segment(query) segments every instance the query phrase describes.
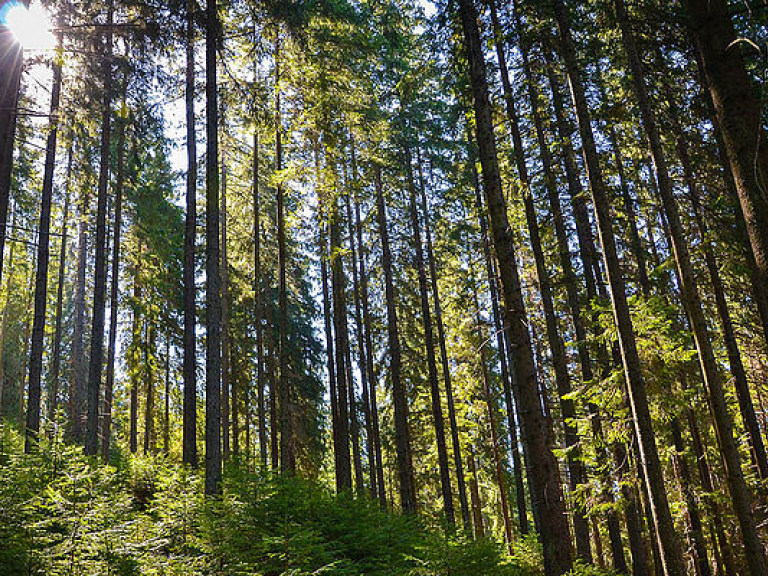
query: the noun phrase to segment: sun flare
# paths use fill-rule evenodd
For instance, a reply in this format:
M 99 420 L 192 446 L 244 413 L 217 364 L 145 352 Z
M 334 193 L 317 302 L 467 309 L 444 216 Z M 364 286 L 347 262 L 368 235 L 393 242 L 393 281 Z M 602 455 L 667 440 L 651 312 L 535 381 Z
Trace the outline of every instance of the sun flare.
M 4 9 L 0 17 L 2 21 L 12 32 L 24 49 L 29 50 L 48 50 L 54 48 L 56 44 L 49 15 L 40 4 L 32 4 L 28 7 L 20 2 L 11 2 Z

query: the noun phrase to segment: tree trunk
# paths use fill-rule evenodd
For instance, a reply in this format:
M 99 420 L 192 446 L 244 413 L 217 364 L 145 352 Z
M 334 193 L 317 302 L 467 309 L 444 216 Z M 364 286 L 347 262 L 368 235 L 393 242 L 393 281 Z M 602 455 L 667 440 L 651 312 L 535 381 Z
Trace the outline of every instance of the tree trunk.
M 290 378 L 288 372 L 288 340 L 287 336 L 288 322 L 286 271 L 286 245 L 284 203 L 284 193 L 281 175 L 278 175 L 278 182 L 276 186 L 278 265 L 278 323 L 279 399 L 278 404 L 280 431 L 280 470 L 284 473 L 293 473 L 292 440 L 290 404 L 291 400 Z M 275 40 L 275 80 L 276 84 L 275 103 L 275 170 L 279 173 L 282 169 L 282 126 L 279 84 L 280 80 L 280 36 L 278 31 Z
M 139 371 L 138 366 L 135 366 L 130 375 L 130 405 L 129 428 L 129 446 L 131 454 L 136 454 L 138 449 L 138 399 L 139 377 Z M 132 346 L 138 356 L 138 350 L 141 346 L 141 330 L 142 318 L 140 314 L 141 307 L 140 303 L 142 298 L 142 287 L 138 277 L 138 271 L 134 269 L 133 309 Z M 141 251 L 141 242 L 139 245 L 139 254 Z
M 266 424 L 265 399 L 266 389 L 265 384 L 264 361 L 263 328 L 263 304 L 264 295 L 262 287 L 261 252 L 261 239 L 259 175 L 259 145 L 258 128 L 254 127 L 253 173 L 253 200 L 254 236 L 254 290 L 255 312 L 256 358 L 256 371 L 258 391 L 257 404 L 258 434 L 261 464 L 266 468 L 268 460 L 268 454 Z
M 486 218 L 483 206 L 477 172 L 473 162 L 471 169 L 475 196 L 475 200 L 483 243 L 483 249 L 490 294 L 498 352 L 500 359 L 502 383 L 506 406 L 507 422 L 513 466 L 516 497 L 516 504 L 520 533 L 526 536 L 529 532 L 523 473 L 523 464 L 520 454 L 517 430 L 517 423 L 515 418 L 517 403 L 515 399 L 519 394 L 516 389 L 509 367 L 514 365 L 512 354 L 505 337 L 500 306 L 498 279 L 492 259 Z
M 468 464 L 470 476 L 470 486 L 472 510 L 474 530 L 474 538 L 481 539 L 485 537 L 485 531 L 482 513 L 482 505 L 479 492 L 477 469 L 474 450 L 470 444 L 470 452 L 468 460 Z
M 7 229 L 6 231 L 11 187 L 14 144 L 20 83 L 23 65 L 23 50 L 10 28 L 0 25 L 0 278 L 2 278 L 2 265 Z M 0 0 L 0 11 L 4 11 L 8 6 L 13 4 L 13 0 Z
M 421 227 L 416 201 L 416 190 L 410 149 L 406 148 L 405 156 L 409 196 L 409 207 L 414 248 L 414 263 L 417 270 L 423 323 L 431 398 L 431 405 L 437 448 L 441 490 L 444 511 L 446 519 L 450 526 L 455 526 L 455 516 L 444 427 L 444 423 L 438 378 L 433 326 L 426 267 L 424 261 Z
M 390 375 L 392 383 L 392 394 L 394 413 L 395 435 L 395 445 L 400 486 L 400 497 L 402 510 L 406 513 L 416 513 L 416 493 L 414 479 L 410 435 L 408 420 L 408 401 L 404 384 L 401 378 L 401 351 L 399 338 L 395 289 L 392 268 L 392 258 L 389 242 L 389 235 L 380 166 L 376 165 L 374 169 L 378 226 L 382 247 L 382 265 L 384 276 L 387 317 L 388 340 L 390 356 Z
M 58 58 L 54 58 L 52 87 L 50 105 L 50 124 L 47 138 L 37 246 L 37 269 L 34 298 L 34 314 L 32 331 L 31 354 L 29 362 L 29 382 L 25 436 L 25 452 L 30 453 L 37 445 L 40 423 L 41 385 L 43 362 L 43 353 L 48 293 L 48 272 L 50 256 L 50 223 L 58 127 L 59 104 L 62 80 L 62 72 L 61 63 Z M 61 35 L 57 46 L 61 49 Z
M 554 11 L 560 33 L 561 46 L 569 79 L 584 152 L 606 270 L 610 287 L 610 292 L 628 390 L 634 425 L 639 439 L 639 451 L 647 480 L 654 521 L 663 555 L 662 562 L 668 576 L 682 576 L 685 572 L 679 540 L 675 530 L 664 485 L 664 480 L 652 425 L 645 383 L 641 370 L 634 330 L 616 249 L 610 204 L 600 165 L 590 121 L 590 117 L 566 7 L 562 0 L 554 0 Z
M 480 307 L 475 284 L 470 255 L 470 280 L 472 284 L 472 292 L 474 307 L 476 329 L 478 334 L 478 346 L 480 354 L 480 363 L 482 382 L 482 389 L 488 417 L 492 453 L 494 462 L 494 469 L 499 492 L 502 517 L 506 541 L 509 553 L 513 555 L 513 541 L 511 521 L 507 502 L 506 489 L 506 483 L 504 479 L 504 472 L 499 449 L 499 442 L 496 429 L 495 406 L 490 388 L 490 379 L 488 371 L 487 357 L 485 343 L 487 339 L 483 329 L 483 323 L 480 313 Z
M 540 532 L 544 553 L 545 572 L 550 576 L 568 572 L 572 567 L 569 532 L 563 502 L 557 464 L 551 449 L 551 425 L 541 414 L 537 379 L 531 346 L 527 315 L 523 301 L 515 253 L 515 248 L 507 212 L 498 165 L 491 107 L 489 99 L 485 65 L 477 22 L 477 14 L 472 0 L 460 0 L 460 13 L 464 34 L 464 42 L 469 61 L 470 75 L 477 126 L 477 140 L 487 203 L 496 254 L 499 264 L 506 311 L 505 329 L 515 352 L 515 364 L 516 380 L 519 392 L 519 410 L 526 450 L 529 455 L 537 455 L 529 457 L 529 477 L 533 490 L 531 496 L 540 521 Z
M 58 270 L 54 336 L 50 394 L 48 405 L 48 419 L 53 423 L 58 407 L 58 402 L 60 383 L 61 361 L 61 349 L 63 322 L 64 288 L 68 243 L 68 233 L 71 184 L 73 168 L 73 160 L 74 140 L 71 140 L 69 149 L 66 173 L 62 222 Z
M 217 53 L 219 42 L 218 1 L 210 0 L 206 10 L 206 204 L 206 360 L 205 491 L 206 496 L 221 495 L 222 454 L 221 449 L 221 324 L 222 314 L 220 284 L 220 266 L 219 183 L 218 114 Z
M 143 344 L 144 351 L 145 391 L 144 438 L 143 451 L 144 455 L 156 454 L 155 407 L 155 371 L 157 367 L 156 330 L 157 319 L 154 314 L 147 314 L 144 325 L 144 334 L 145 340 Z M 150 287 L 148 297 L 152 297 L 152 291 Z
M 110 297 L 110 321 L 108 342 L 106 384 L 104 394 L 104 410 L 102 426 L 101 451 L 102 457 L 107 462 L 110 442 L 112 413 L 112 405 L 115 375 L 115 363 L 117 332 L 117 324 L 119 313 L 119 286 L 120 250 L 122 219 L 122 208 L 124 181 L 125 127 L 126 118 L 121 118 L 118 126 L 117 171 L 115 189 L 115 211 L 114 215 Z M 125 108 L 125 93 L 123 99 L 123 108 Z
M 544 182 L 553 223 L 568 304 L 577 340 L 577 349 L 583 382 L 587 383 L 594 379 L 591 354 L 587 340 L 587 334 L 582 313 L 582 307 L 577 278 L 573 268 L 567 233 L 554 171 L 554 164 L 544 129 L 544 124 L 538 107 L 539 91 L 532 72 L 528 56 L 528 48 L 519 14 L 515 11 L 515 21 L 520 39 L 520 48 L 533 121 L 544 174 Z M 587 405 L 592 431 L 595 441 L 599 470 L 606 470 L 601 475 L 602 497 L 605 502 L 612 503 L 614 499 L 611 487 L 612 480 L 608 471 L 608 458 L 600 415 L 596 404 L 591 402 Z M 624 573 L 628 571 L 622 543 L 621 529 L 616 512 L 613 508 L 609 508 L 606 515 L 613 566 L 617 572 Z M 565 134 L 566 129 L 558 114 L 556 119 Z M 562 146 L 570 146 L 570 142 L 563 139 Z M 599 532 L 595 532 L 595 538 L 599 538 Z
M 698 576 L 711 576 L 712 572 L 708 559 L 707 550 L 697 503 L 682 437 L 682 433 L 678 419 L 674 417 L 670 423 L 671 435 L 675 451 L 674 459 L 686 505 L 690 528 L 690 538 Z
M 370 493 L 373 498 L 378 497 L 378 492 L 375 459 L 376 450 L 374 440 L 372 414 L 367 369 L 367 351 L 365 347 L 364 331 L 362 322 L 360 292 L 360 286 L 357 266 L 358 262 L 358 248 L 356 239 L 355 228 L 352 211 L 352 194 L 358 184 L 357 173 L 354 155 L 354 147 L 352 147 L 353 179 L 345 198 L 347 221 L 351 254 L 351 265 L 353 280 L 354 316 L 357 338 L 358 363 L 361 379 L 362 398 L 366 433 L 366 451 L 368 456 Z
M 418 161 L 420 181 L 421 203 L 421 209 L 423 213 L 427 252 L 427 258 L 431 283 L 432 296 L 434 300 L 436 325 L 447 404 L 457 483 L 463 524 L 465 531 L 471 532 L 471 519 L 466 490 L 466 484 L 454 400 L 453 389 L 446 343 L 446 338 L 439 293 L 437 275 L 437 267 L 433 247 L 430 219 L 425 184 L 420 155 Z M 520 470 L 516 468 L 516 478 Z M 499 330 L 497 336 L 501 335 Z M 489 277 L 489 282 L 493 281 Z
M 385 509 L 387 504 L 383 470 L 382 451 L 381 447 L 376 385 L 377 375 L 374 369 L 372 335 L 372 322 L 369 308 L 368 279 L 366 265 L 365 246 L 362 239 L 362 229 L 360 211 L 360 202 L 355 189 L 355 226 L 357 237 L 357 244 L 359 248 L 359 262 L 360 288 L 365 346 L 367 352 L 365 369 L 368 377 L 373 439 L 374 459 L 371 465 L 375 468 L 376 483 L 380 505 Z
M 699 189 L 691 159 L 688 152 L 688 143 L 686 135 L 679 121 L 679 109 L 671 86 L 663 79 L 667 103 L 670 108 L 669 121 L 683 172 L 683 177 L 687 187 L 693 210 L 694 219 L 704 246 L 704 255 L 714 294 L 716 307 L 723 332 L 723 337 L 733 378 L 741 415 L 747 432 L 752 455 L 761 479 L 768 479 L 768 457 L 753 405 L 740 350 L 737 342 L 729 307 L 726 299 L 724 287 L 713 245 L 709 238 L 709 229 L 704 217 Z M 657 61 L 664 63 L 663 55 L 657 51 Z
M 569 397 L 572 391 L 566 352 L 555 314 L 551 283 L 544 255 L 537 217 L 519 124 L 519 120 L 506 63 L 506 56 L 502 44 L 502 33 L 494 0 L 491 4 L 491 12 L 495 46 L 498 59 L 508 119 L 514 150 L 514 159 L 521 185 L 520 193 L 523 199 L 530 243 L 534 257 L 538 287 L 544 312 L 546 329 L 559 399 L 563 423 L 564 436 L 571 491 L 575 491 L 579 485 L 586 482 L 586 470 L 581 459 L 581 452 L 575 420 L 576 413 L 574 403 Z M 592 562 L 589 527 L 586 517 L 586 511 L 583 506 L 575 504 L 573 514 L 574 529 L 577 555 L 588 564 Z
M 759 307 L 764 337 L 768 342 L 768 225 L 768 194 L 764 188 L 768 177 L 768 145 L 762 121 L 762 104 L 756 95 L 741 55 L 741 49 L 728 10 L 728 3 L 724 0 L 685 0 L 684 4 L 689 16 L 688 22 L 696 42 L 714 106 L 717 119 L 739 199 L 755 264 L 757 299 L 763 302 Z
M 752 576 L 762 576 L 768 574 L 764 551 L 751 510 L 751 498 L 743 476 L 737 444 L 733 434 L 733 421 L 727 405 L 717 362 L 712 345 L 706 320 L 673 188 L 673 184 L 669 175 L 655 114 L 648 97 L 643 68 L 623 0 L 615 0 L 615 7 L 632 75 L 635 94 L 639 104 L 642 122 L 648 139 L 656 173 L 656 178 L 664 212 L 671 235 L 672 249 L 680 279 L 681 298 L 690 322 L 699 358 L 700 366 L 723 460 L 734 511 L 739 521 L 748 565 Z
M 220 252 L 221 260 L 220 264 L 222 321 L 221 336 L 221 409 L 222 431 L 222 455 L 226 461 L 230 455 L 230 397 L 231 375 L 230 335 L 229 306 L 229 276 L 227 252 L 227 185 L 226 152 L 222 152 L 221 165 L 220 206 L 220 223 L 221 237 Z M 231 399 L 234 400 L 234 392 Z
M 100 157 L 100 167 L 98 183 L 95 243 L 94 290 L 87 392 L 87 409 L 85 451 L 86 455 L 96 455 L 99 447 L 99 405 L 102 374 L 106 294 L 106 261 L 107 239 L 106 222 L 109 178 L 111 131 L 112 77 L 112 46 L 113 0 L 109 0 L 107 11 L 107 26 L 102 64 L 103 82 Z
M 196 467 L 198 462 L 197 451 L 197 406 L 196 317 L 195 254 L 197 218 L 197 158 L 195 112 L 194 106 L 195 96 L 195 0 L 186 0 L 186 62 L 185 85 L 187 155 L 186 196 L 186 210 L 184 240 L 183 280 L 184 286 L 183 385 L 183 422 L 182 457 L 185 464 Z
M 341 236 L 339 221 L 337 190 L 331 189 L 329 193 L 328 218 L 330 229 L 330 249 L 331 281 L 333 300 L 333 317 L 337 398 L 336 398 L 338 445 L 338 451 L 336 455 L 337 481 L 340 491 L 352 491 L 352 464 L 350 458 L 350 423 L 349 386 L 348 375 L 344 334 L 346 333 L 346 324 L 347 320 L 345 278 L 343 267 Z

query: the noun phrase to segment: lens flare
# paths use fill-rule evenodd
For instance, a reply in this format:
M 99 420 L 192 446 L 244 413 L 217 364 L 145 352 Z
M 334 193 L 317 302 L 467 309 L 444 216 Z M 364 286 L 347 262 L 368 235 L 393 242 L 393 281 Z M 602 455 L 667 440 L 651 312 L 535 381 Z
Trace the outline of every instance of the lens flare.
M 0 14 L 0 21 L 9 28 L 22 47 L 27 50 L 46 50 L 53 49 L 56 44 L 49 16 L 40 4 L 32 4 L 28 7 L 20 2 L 8 2 Z

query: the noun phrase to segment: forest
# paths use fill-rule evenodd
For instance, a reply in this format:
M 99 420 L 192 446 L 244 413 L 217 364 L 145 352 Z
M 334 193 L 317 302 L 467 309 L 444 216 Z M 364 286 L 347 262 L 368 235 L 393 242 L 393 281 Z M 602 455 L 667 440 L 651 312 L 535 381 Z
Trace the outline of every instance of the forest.
M 0 575 L 481 576 L 768 576 L 768 28 L 767 0 L 32 0 L 0 0 Z

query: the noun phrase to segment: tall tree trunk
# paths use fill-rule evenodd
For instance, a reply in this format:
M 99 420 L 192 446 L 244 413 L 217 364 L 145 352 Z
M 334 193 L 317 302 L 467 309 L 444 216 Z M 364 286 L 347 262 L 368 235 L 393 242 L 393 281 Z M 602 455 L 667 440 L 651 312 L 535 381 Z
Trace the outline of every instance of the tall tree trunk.
M 560 34 L 562 53 L 565 61 L 585 157 L 605 266 L 608 278 L 614 316 L 616 324 L 634 424 L 639 441 L 639 450 L 648 485 L 654 523 L 663 555 L 662 562 L 668 576 L 682 576 L 685 572 L 679 540 L 675 530 L 664 485 L 664 480 L 652 425 L 645 383 L 641 370 L 634 330 L 614 238 L 611 209 L 591 126 L 589 112 L 566 7 L 562 0 L 554 0 L 554 10 Z
M 419 154 L 418 159 L 421 199 L 421 209 L 423 213 L 427 250 L 426 255 L 428 263 L 432 294 L 435 308 L 435 321 L 437 332 L 448 412 L 457 484 L 463 524 L 465 531 L 471 531 L 471 519 L 466 490 L 466 484 L 455 407 L 453 389 L 446 343 L 446 338 L 438 286 L 436 259 L 434 253 L 429 212 L 421 158 Z M 515 474 L 519 474 L 519 469 L 515 468 Z
M 48 293 L 48 273 L 50 254 L 50 224 L 59 116 L 59 104 L 62 80 L 62 69 L 58 54 L 53 65 L 53 76 L 50 105 L 50 122 L 46 145 L 46 150 L 37 245 L 37 269 L 34 298 L 34 314 L 32 331 L 31 354 L 29 362 L 29 383 L 25 435 L 25 452 L 30 453 L 37 444 L 40 422 L 41 387 L 44 339 Z M 59 35 L 58 48 L 61 52 L 62 41 Z
M 431 306 L 429 299 L 429 290 L 426 267 L 424 262 L 423 245 L 421 234 L 421 224 L 417 208 L 416 189 L 410 149 L 406 147 L 405 156 L 409 196 L 409 207 L 414 248 L 414 262 L 417 270 L 421 305 L 422 319 L 424 329 L 432 412 L 437 448 L 441 490 L 443 501 L 443 507 L 446 519 L 450 526 L 455 526 L 455 516 L 446 442 L 442 406 L 439 387 Z
M 264 298 L 261 265 L 261 239 L 259 175 L 259 138 L 258 127 L 254 127 L 253 174 L 253 185 L 254 253 L 254 290 L 255 312 L 256 358 L 256 371 L 258 391 L 257 404 L 258 434 L 260 458 L 263 465 L 266 469 L 268 458 L 268 453 L 266 427 L 265 397 L 266 392 L 264 366 L 263 323 L 263 302 Z
M 163 421 L 164 425 L 163 436 L 163 452 L 166 456 L 169 455 L 170 445 L 170 329 L 166 326 L 165 343 L 165 355 L 164 402 L 164 417 Z
M 712 572 L 708 559 L 707 550 L 697 503 L 689 467 L 684 448 L 681 428 L 677 416 L 670 421 L 672 441 L 675 451 L 674 458 L 680 482 L 686 505 L 690 528 L 690 539 L 698 576 L 711 576 Z
M 57 290 L 55 316 L 55 324 L 49 398 L 48 405 L 48 419 L 53 423 L 58 407 L 61 366 L 61 350 L 63 323 L 64 289 L 67 257 L 69 216 L 72 174 L 73 170 L 73 160 L 74 140 L 70 140 L 65 181 L 64 202 L 61 231 L 60 249 L 57 278 Z
M 195 0 L 186 0 L 186 58 L 185 89 L 187 153 L 186 194 L 186 208 L 184 242 L 183 281 L 184 285 L 183 380 L 183 418 L 182 459 L 185 464 L 196 467 L 198 462 L 197 453 L 197 403 L 196 318 L 195 253 L 197 218 L 197 158 L 195 112 L 194 106 L 195 96 L 195 19 L 196 4 Z
M 520 47 L 522 62 L 540 156 L 544 173 L 544 183 L 553 223 L 568 305 L 576 336 L 579 361 L 584 383 L 591 382 L 594 378 L 592 363 L 582 311 L 582 307 L 577 278 L 573 268 L 567 233 L 554 171 L 554 163 L 544 129 L 544 125 L 539 108 L 539 89 L 532 72 L 528 54 L 529 49 L 518 12 L 515 10 L 515 23 L 520 39 Z M 608 469 L 608 458 L 600 415 L 596 404 L 589 402 L 587 406 L 593 435 L 595 440 L 599 470 L 605 470 L 601 475 L 602 497 L 605 502 L 613 502 L 612 481 Z M 616 512 L 613 508 L 609 508 L 606 515 L 613 566 L 617 572 L 627 573 L 628 569 L 624 555 L 620 525 Z M 599 532 L 595 532 L 595 537 L 599 539 Z M 561 142 L 563 146 L 570 145 L 566 142 Z
M 221 324 L 222 314 L 220 284 L 220 266 L 219 181 L 217 52 L 219 45 L 218 1 L 209 0 L 206 10 L 206 220 L 206 361 L 205 493 L 212 496 L 221 494 L 222 455 L 221 450 Z
M 7 231 L 7 221 L 11 187 L 14 144 L 20 83 L 23 65 L 23 49 L 10 28 L 4 25 L 0 25 L 0 278 L 2 278 L 2 271 L 4 250 Z M 4 11 L 8 7 L 13 4 L 13 0 L 0 0 L 0 11 Z
M 517 432 L 517 423 L 515 418 L 517 403 L 514 398 L 519 395 L 514 384 L 510 370 L 510 366 L 514 366 L 512 354 L 504 333 L 499 294 L 498 277 L 496 273 L 491 254 L 487 222 L 483 206 L 477 171 L 473 162 L 471 168 L 475 198 L 475 203 L 478 214 L 491 302 L 498 352 L 500 360 L 502 384 L 506 407 L 507 423 L 513 467 L 516 497 L 516 504 L 520 533 L 526 536 L 529 532 L 528 518 L 523 475 L 523 465 L 519 448 L 519 440 Z
M 148 313 L 145 319 L 144 328 L 144 341 L 143 345 L 144 351 L 145 401 L 143 454 L 147 455 L 156 453 L 155 410 L 155 371 L 157 367 L 156 327 L 157 319 L 154 314 Z M 150 287 L 148 296 L 151 301 L 153 291 Z
M 114 214 L 110 298 L 110 320 L 108 342 L 106 383 L 104 393 L 104 404 L 102 428 L 101 449 L 102 458 L 107 461 L 110 442 L 112 413 L 112 405 L 115 375 L 115 363 L 117 332 L 117 322 L 119 314 L 119 286 L 120 250 L 122 219 L 122 208 L 124 181 L 125 127 L 126 118 L 121 118 L 118 125 L 117 171 L 115 189 L 115 210 Z M 123 99 L 123 107 L 125 110 L 125 93 Z
M 71 351 L 71 366 L 69 388 L 69 418 L 72 440 L 76 443 L 82 443 L 84 435 L 83 425 L 85 394 L 87 375 L 84 338 L 85 324 L 86 271 L 88 246 L 88 218 L 90 210 L 90 189 L 86 187 L 81 192 L 81 198 L 79 211 L 78 238 L 78 256 L 74 296 L 73 323 L 73 329 Z
M 136 454 L 138 449 L 138 405 L 139 371 L 138 365 L 131 371 L 130 378 L 130 404 L 129 427 L 129 449 L 132 454 Z M 138 271 L 134 269 L 133 306 L 132 345 L 138 357 L 138 350 L 141 346 L 141 334 L 142 318 L 140 313 L 141 307 L 140 303 L 142 298 L 142 287 L 138 277 Z M 141 250 L 141 242 L 139 245 L 139 254 Z
M 768 144 L 762 121 L 762 104 L 754 90 L 743 60 L 740 46 L 728 10 L 728 3 L 724 0 L 685 0 L 683 4 L 689 16 L 688 22 L 696 42 L 714 106 L 717 119 L 739 199 L 755 264 L 756 298 L 763 303 L 759 308 L 764 336 L 768 342 L 768 225 L 768 194 L 765 187 L 768 180 Z
M 482 504 L 480 499 L 479 486 L 474 448 L 470 445 L 468 464 L 470 479 L 470 488 L 472 509 L 474 532 L 474 538 L 480 539 L 485 537 L 485 531 L 482 513 Z
M 569 531 L 565 514 L 556 460 L 551 449 L 552 437 L 550 424 L 541 413 L 537 377 L 534 364 L 526 312 L 523 301 L 515 253 L 515 249 L 499 172 L 491 106 L 489 100 L 486 70 L 477 22 L 477 15 L 473 0 L 460 0 L 459 7 L 469 68 L 477 128 L 477 140 L 487 203 L 496 254 L 498 260 L 506 310 L 505 330 L 515 351 L 515 370 L 519 396 L 519 410 L 525 446 L 529 457 L 529 478 L 533 490 L 531 495 L 540 523 L 540 534 L 543 547 L 545 571 L 549 576 L 567 573 L 572 567 Z
M 679 120 L 680 111 L 672 87 L 663 79 L 667 103 L 670 108 L 669 123 L 683 171 L 683 177 L 687 187 L 693 210 L 694 219 L 704 246 L 704 255 L 714 294 L 716 307 L 723 333 L 723 337 L 733 378 L 741 415 L 748 435 L 749 445 L 761 479 L 768 479 L 768 457 L 754 408 L 741 355 L 736 337 L 723 283 L 713 245 L 709 237 L 709 229 L 704 217 L 700 194 L 693 165 L 688 150 L 688 139 Z M 663 55 L 657 51 L 656 57 L 658 61 L 665 65 Z
M 382 244 L 382 265 L 384 276 L 389 351 L 390 355 L 390 375 L 392 383 L 392 394 L 394 413 L 396 455 L 400 486 L 400 497 L 402 510 L 406 513 L 416 513 L 416 498 L 408 417 L 408 401 L 405 387 L 401 377 L 401 352 L 397 316 L 396 297 L 392 268 L 392 257 L 389 242 L 389 235 L 381 171 L 381 166 L 375 165 L 375 183 L 377 215 L 380 239 Z
M 362 230 L 360 210 L 360 202 L 355 188 L 355 226 L 357 237 L 357 244 L 359 248 L 359 262 L 360 288 L 365 346 L 367 352 L 365 368 L 368 377 L 373 439 L 374 457 L 372 465 L 375 469 L 376 483 L 378 490 L 378 497 L 382 508 L 386 508 L 386 494 L 384 480 L 382 454 L 377 399 L 377 390 L 376 385 L 377 375 L 374 368 L 372 334 L 372 322 L 369 307 L 368 278 L 366 266 L 365 246 L 362 239 Z
M 221 165 L 220 206 L 220 222 L 221 238 L 220 250 L 221 260 L 220 264 L 222 321 L 221 336 L 221 409 L 222 431 L 222 454 L 226 461 L 230 455 L 230 402 L 231 368 L 229 306 L 229 276 L 227 252 L 227 185 L 226 152 L 222 152 Z
M 768 574 L 764 550 L 758 534 L 751 507 L 751 498 L 744 479 L 737 445 L 733 432 L 733 421 L 727 405 L 717 362 L 714 352 L 681 220 L 679 211 L 667 165 L 656 117 L 648 96 L 643 67 L 623 0 L 614 0 L 617 18 L 621 29 L 642 121 L 649 143 L 655 169 L 659 193 L 671 236 L 672 249 L 680 279 L 681 298 L 692 328 L 711 413 L 713 418 L 734 510 L 740 524 L 747 562 L 752 576 L 762 576 Z
M 291 417 L 291 385 L 288 370 L 288 340 L 287 336 L 288 318 L 286 269 L 286 243 L 283 184 L 281 175 L 278 175 L 278 182 L 276 186 L 278 264 L 278 325 L 279 395 L 278 405 L 280 429 L 280 468 L 282 473 L 293 473 Z M 279 173 L 282 169 L 282 135 L 280 95 L 280 36 L 278 31 L 275 40 L 275 80 L 276 84 L 275 103 L 275 170 Z
M 572 390 L 565 348 L 555 314 L 551 283 L 545 260 L 534 201 L 519 124 L 519 120 L 506 63 L 506 56 L 502 44 L 502 33 L 494 0 L 491 5 L 494 40 L 500 71 L 508 120 L 514 149 L 514 158 L 520 182 L 530 242 L 534 258 L 538 287 L 544 312 L 546 329 L 555 377 L 563 422 L 564 436 L 571 491 L 575 491 L 579 485 L 586 482 L 586 470 L 581 459 L 581 452 L 575 420 L 576 413 L 574 403 L 570 396 Z M 577 555 L 587 563 L 592 563 L 589 529 L 584 506 L 574 502 L 573 520 Z
M 10 271 L 6 276 L 5 288 L 4 289 L 5 303 L 3 309 L 2 318 L 0 321 L 0 422 L 2 422 L 4 413 L 5 381 L 5 345 L 8 331 L 9 311 L 9 305 L 10 295 L 15 291 L 13 271 L 15 247 L 16 243 L 12 242 L 10 245 L 8 257 L 8 267 Z M 15 228 L 17 216 L 16 211 L 12 210 L 13 215 L 11 228 Z
M 482 382 L 482 389 L 487 411 L 492 452 L 494 463 L 494 470 L 499 491 L 501 511 L 506 541 L 510 555 L 513 555 L 513 541 L 511 521 L 507 500 L 505 476 L 499 446 L 499 442 L 496 428 L 495 405 L 490 387 L 490 377 L 488 373 L 487 355 L 485 346 L 486 336 L 483 329 L 483 321 L 481 317 L 479 303 L 470 253 L 470 279 L 472 283 L 472 294 L 474 306 L 475 322 L 478 335 L 478 345 L 480 353 L 480 363 Z
M 338 452 L 336 456 L 337 473 L 337 482 L 341 491 L 352 491 L 352 464 L 350 458 L 350 428 L 349 383 L 345 349 L 345 338 L 347 317 L 346 308 L 346 294 L 342 255 L 341 233 L 340 229 L 337 190 L 331 189 L 329 193 L 328 217 L 330 229 L 330 248 L 331 282 L 333 298 L 333 317 L 336 378 L 337 402 Z
M 356 239 L 355 228 L 352 211 L 352 195 L 358 184 L 357 173 L 354 155 L 354 146 L 351 147 L 353 179 L 345 198 L 347 222 L 351 252 L 351 265 L 353 280 L 354 316 L 357 339 L 358 365 L 361 378 L 362 399 L 365 422 L 366 438 L 366 451 L 368 456 L 370 493 L 373 498 L 378 497 L 378 492 L 375 459 L 375 450 L 373 426 L 367 369 L 367 351 L 365 347 L 365 342 L 361 311 L 360 288 L 357 265 L 358 261 L 358 248 Z
M 96 455 L 99 447 L 99 414 L 100 394 L 102 374 L 107 274 L 106 265 L 107 235 L 106 226 L 110 157 L 111 128 L 112 80 L 112 29 L 114 9 L 112 0 L 108 4 L 102 67 L 103 81 L 100 158 L 100 166 L 98 184 L 95 240 L 94 287 L 90 350 L 87 390 L 87 409 L 85 451 L 86 455 Z

